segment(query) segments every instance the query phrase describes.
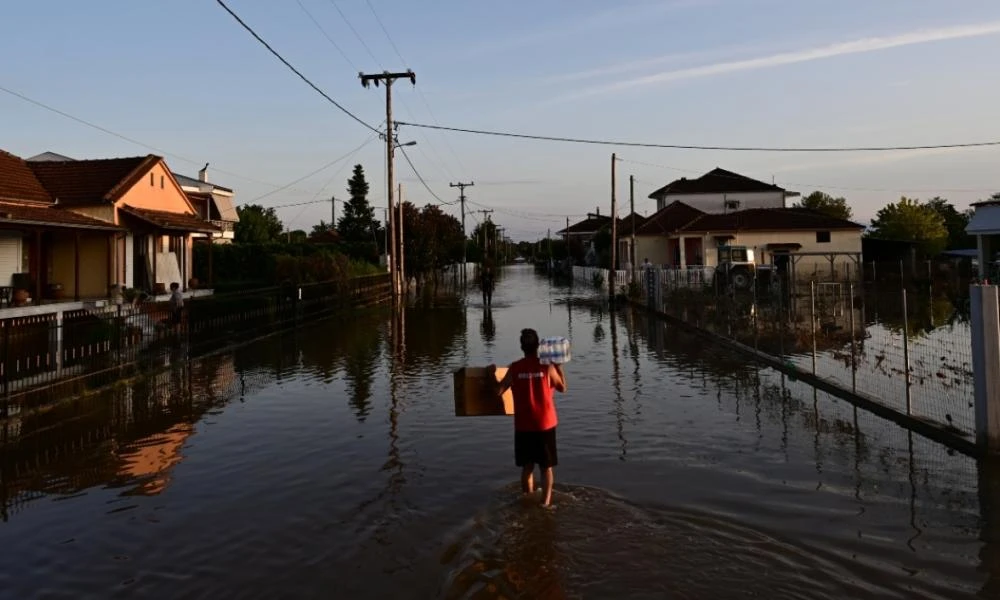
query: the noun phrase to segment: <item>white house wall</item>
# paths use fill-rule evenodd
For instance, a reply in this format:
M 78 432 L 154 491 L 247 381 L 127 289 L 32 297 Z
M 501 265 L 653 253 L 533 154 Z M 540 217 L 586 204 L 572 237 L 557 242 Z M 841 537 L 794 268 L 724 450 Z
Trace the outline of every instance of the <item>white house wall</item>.
M 732 212 L 734 209 L 727 210 L 724 204 L 728 201 L 739 201 L 739 210 L 754 208 L 782 208 L 786 206 L 784 192 L 776 191 L 774 192 L 754 192 L 732 193 L 702 194 L 669 194 L 663 199 L 657 201 L 657 209 L 659 210 L 675 201 L 679 201 L 704 212 L 712 214 L 728 212 Z

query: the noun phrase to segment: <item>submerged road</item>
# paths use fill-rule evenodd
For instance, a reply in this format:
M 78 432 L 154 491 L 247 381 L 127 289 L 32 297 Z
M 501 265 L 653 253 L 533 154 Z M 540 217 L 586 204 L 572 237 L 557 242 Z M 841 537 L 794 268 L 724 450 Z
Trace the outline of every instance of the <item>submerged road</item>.
M 0 425 L 0 504 L 0 598 L 135 598 L 488 598 L 500 597 L 589 598 L 1000 598 L 1000 476 L 997 471 L 816 391 L 626 308 L 611 314 L 590 286 L 557 286 L 525 266 L 504 269 L 488 312 L 477 289 L 416 301 L 401 319 L 388 309 L 376 309 L 314 323 L 96 396 Z M 554 512 L 518 502 L 510 419 L 453 417 L 452 372 L 461 367 L 515 359 L 521 327 L 572 338 L 573 359 L 565 368 L 571 390 L 558 399 L 560 459 Z

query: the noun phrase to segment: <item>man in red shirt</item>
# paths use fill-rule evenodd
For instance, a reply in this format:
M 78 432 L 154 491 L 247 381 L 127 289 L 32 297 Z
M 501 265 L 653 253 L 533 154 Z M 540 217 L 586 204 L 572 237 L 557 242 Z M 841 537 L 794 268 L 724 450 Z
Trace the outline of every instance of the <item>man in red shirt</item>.
M 515 464 L 522 468 L 521 481 L 523 493 L 529 494 L 534 490 L 533 481 L 534 465 L 540 466 L 543 486 L 543 506 L 550 506 L 554 482 L 553 469 L 558 463 L 556 441 L 557 416 L 553 396 L 553 389 L 565 393 L 567 388 L 565 378 L 560 365 L 542 364 L 538 358 L 539 337 L 534 329 L 522 329 L 520 339 L 520 345 L 525 357 L 513 363 L 498 386 L 500 396 L 508 389 L 512 390 L 514 409 L 515 439 Z

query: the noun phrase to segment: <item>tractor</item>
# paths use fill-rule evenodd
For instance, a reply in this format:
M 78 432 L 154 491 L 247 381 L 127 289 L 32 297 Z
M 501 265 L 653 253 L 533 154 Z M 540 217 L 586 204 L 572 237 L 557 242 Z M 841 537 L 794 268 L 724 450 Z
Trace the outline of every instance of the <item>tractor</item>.
M 770 284 L 773 273 L 772 265 L 756 265 L 753 250 L 744 246 L 725 245 L 718 247 L 718 260 L 714 278 L 714 282 L 717 289 L 722 289 L 730 287 L 735 291 L 742 291 L 751 290 L 756 281 L 759 287 L 767 288 Z

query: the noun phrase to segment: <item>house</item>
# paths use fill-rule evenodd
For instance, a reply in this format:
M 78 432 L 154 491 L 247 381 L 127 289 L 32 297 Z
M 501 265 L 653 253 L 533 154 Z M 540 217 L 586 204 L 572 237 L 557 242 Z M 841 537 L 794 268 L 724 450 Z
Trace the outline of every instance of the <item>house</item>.
M 979 277 L 994 282 L 1000 274 L 1000 198 L 992 198 L 992 199 L 972 204 L 974 212 L 965 230 L 967 234 L 976 236 L 977 241 Z
M 208 182 L 207 174 L 208 163 L 199 171 L 197 179 L 174 173 L 175 177 L 199 216 L 219 229 L 220 233 L 214 235 L 210 234 L 198 234 L 206 237 L 215 243 L 226 244 L 233 242 L 235 234 L 235 225 L 240 220 L 234 204 L 234 193 L 232 189 Z
M 45 298 L 58 299 L 65 294 L 77 298 L 90 293 L 105 298 L 108 290 L 107 282 L 112 276 L 113 264 L 108 258 L 109 249 L 125 234 L 124 229 L 112 221 L 104 220 L 79 212 L 63 210 L 26 161 L 0 149 L 0 304 L 9 305 L 16 291 L 25 296 L 17 299 L 17 303 L 38 302 Z
M 234 240 L 235 224 L 240 220 L 234 205 L 234 193 L 232 189 L 208 182 L 207 177 L 208 163 L 199 171 L 197 179 L 176 173 L 172 173 L 200 217 L 220 230 L 217 234 L 193 234 L 197 238 L 204 238 L 215 243 L 230 243 Z M 76 159 L 50 151 L 25 159 L 29 162 L 56 162 L 75 161 Z
M 645 224 L 647 218 L 634 212 L 627 216 L 620 218 L 617 227 L 618 248 L 617 253 L 619 270 L 625 268 L 629 265 L 634 265 L 641 262 L 641 257 L 635 256 L 634 261 L 631 253 L 633 232 L 637 232 L 640 227 Z
M 557 231 L 557 235 L 563 235 L 569 243 L 576 242 L 587 248 L 596 234 L 604 227 L 610 224 L 611 218 L 607 216 L 601 216 L 599 206 L 594 213 L 588 213 L 585 219 L 572 224 L 561 230 Z
M 161 293 L 176 281 L 185 289 L 193 274 L 192 255 L 193 234 L 217 234 L 219 229 L 201 219 L 162 158 L 154 155 L 100 160 L 60 160 L 49 156 L 42 160 L 27 161 L 0 150 L 0 290 L 7 300 L 14 290 L 30 295 L 33 305 L 45 301 L 96 299 L 108 298 L 112 286 L 133 287 Z
M 798 192 L 789 192 L 778 186 L 766 183 L 720 168 L 716 168 L 695 179 L 680 178 L 651 193 L 648 197 L 657 201 L 657 210 L 661 210 L 674 202 L 680 202 L 706 213 L 720 213 L 753 208 L 785 208 L 787 198 L 799 196 Z
M 80 290 L 71 288 L 75 296 L 104 297 L 112 284 L 160 292 L 176 281 L 185 289 L 192 276 L 192 234 L 218 233 L 218 229 L 200 217 L 161 156 L 147 155 L 127 158 L 61 161 L 30 161 L 26 163 L 50 195 L 55 206 L 62 210 L 86 216 L 124 229 L 125 233 L 106 248 L 90 247 L 87 264 L 99 260 L 110 265 L 106 276 L 88 269 Z M 66 279 L 67 272 L 52 272 L 52 277 Z
M 858 267 L 862 250 L 862 225 L 803 208 L 755 208 L 726 212 L 708 213 L 676 200 L 650 217 L 637 231 L 637 250 L 640 261 L 647 257 L 654 264 L 677 268 L 717 266 L 717 247 L 727 244 L 745 246 L 754 250 L 756 263 L 791 267 L 799 273 L 817 273 L 846 275 Z

